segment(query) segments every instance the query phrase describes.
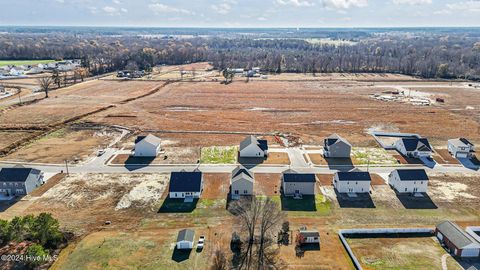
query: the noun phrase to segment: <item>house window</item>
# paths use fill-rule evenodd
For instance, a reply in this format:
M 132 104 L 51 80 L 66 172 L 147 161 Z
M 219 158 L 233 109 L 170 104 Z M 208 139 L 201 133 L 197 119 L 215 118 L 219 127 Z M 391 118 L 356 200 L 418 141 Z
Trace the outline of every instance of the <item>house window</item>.
M 405 188 L 405 192 L 407 192 L 407 188 Z
M 244 194 L 247 194 L 249 192 L 246 190 L 244 190 Z
M 358 185 L 358 182 L 356 182 L 356 185 Z
M 239 191 L 238 190 L 234 190 L 234 194 L 237 195 L 239 194 Z
M 423 181 L 421 181 L 421 184 L 423 184 Z

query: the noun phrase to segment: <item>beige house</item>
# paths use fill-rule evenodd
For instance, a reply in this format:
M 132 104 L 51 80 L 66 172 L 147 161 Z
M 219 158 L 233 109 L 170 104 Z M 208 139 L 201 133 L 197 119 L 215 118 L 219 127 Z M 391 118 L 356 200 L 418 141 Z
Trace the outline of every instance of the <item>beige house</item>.
M 253 194 L 254 180 L 254 176 L 252 172 L 251 172 L 243 166 L 240 165 L 232 171 L 230 186 L 231 184 L 231 193 L 232 199 L 238 199 L 242 196 L 252 196 Z

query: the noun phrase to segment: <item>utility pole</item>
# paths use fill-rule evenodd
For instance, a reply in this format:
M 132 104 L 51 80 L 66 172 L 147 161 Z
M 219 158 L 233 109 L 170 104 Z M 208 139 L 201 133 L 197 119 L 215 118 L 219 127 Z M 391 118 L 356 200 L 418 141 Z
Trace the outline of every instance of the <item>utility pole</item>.
M 67 175 L 68 177 L 69 175 L 68 162 L 68 160 L 65 160 L 66 169 Z
M 369 169 L 370 157 L 367 157 L 367 172 L 369 172 Z

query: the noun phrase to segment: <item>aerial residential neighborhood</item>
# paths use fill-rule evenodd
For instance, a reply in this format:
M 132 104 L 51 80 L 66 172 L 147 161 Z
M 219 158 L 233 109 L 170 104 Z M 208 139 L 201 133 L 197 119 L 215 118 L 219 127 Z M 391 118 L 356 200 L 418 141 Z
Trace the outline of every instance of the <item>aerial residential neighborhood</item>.
M 479 1 L 278 0 L 249 2 L 225 0 L 167 1 L 90 1 L 20 0 L 1 6 L 0 29 L 0 269 L 71 270 L 76 269 L 172 269 L 239 270 L 294 269 L 357 270 L 480 269 L 480 89 L 480 40 Z

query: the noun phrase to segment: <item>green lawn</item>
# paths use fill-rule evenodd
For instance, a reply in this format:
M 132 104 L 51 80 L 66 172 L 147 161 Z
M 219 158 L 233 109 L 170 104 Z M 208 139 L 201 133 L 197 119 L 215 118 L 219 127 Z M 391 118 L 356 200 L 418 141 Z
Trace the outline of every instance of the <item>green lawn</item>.
M 236 163 L 237 159 L 238 147 L 236 146 L 215 146 L 211 147 L 205 147 L 201 149 L 201 163 L 208 164 L 232 164 Z
M 397 160 L 385 150 L 382 148 L 361 148 L 354 147 L 352 150 L 352 160 L 354 164 L 359 165 L 364 165 L 368 164 L 375 165 L 389 164 L 392 165 L 397 164 Z
M 29 65 L 44 64 L 54 62 L 56 62 L 56 60 L 0 60 L 0 67 L 10 65 L 20 66 L 21 65 Z

